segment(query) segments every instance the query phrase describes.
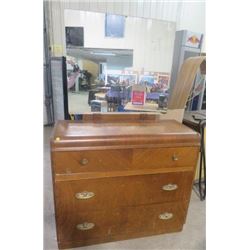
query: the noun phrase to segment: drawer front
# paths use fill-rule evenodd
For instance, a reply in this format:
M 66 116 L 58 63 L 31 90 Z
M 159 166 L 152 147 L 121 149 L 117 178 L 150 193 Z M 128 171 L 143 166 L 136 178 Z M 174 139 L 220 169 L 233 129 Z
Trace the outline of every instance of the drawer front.
M 75 212 L 107 209 L 111 208 L 129 206 L 157 203 L 175 201 L 189 200 L 190 196 L 193 179 L 193 174 L 192 170 L 187 172 L 176 172 L 161 174 L 140 175 L 136 176 L 114 177 L 72 181 L 66 181 L 56 182 L 55 189 L 56 201 L 57 207 L 66 212 L 69 211 L 75 211 Z
M 197 161 L 198 154 L 199 148 L 193 147 L 184 147 L 180 148 L 162 148 L 140 149 L 135 149 L 133 155 L 133 164 L 139 168 L 143 168 L 146 166 L 150 168 L 157 168 L 174 167 L 191 166 L 195 166 Z
M 132 150 L 128 149 L 123 150 L 103 150 L 83 151 L 67 152 L 69 151 L 63 152 L 53 152 L 52 158 L 53 162 L 53 166 L 56 174 L 61 174 L 79 173 L 86 172 L 109 171 L 121 170 L 121 169 L 125 170 L 131 166 L 132 158 Z
M 144 206 L 130 207 L 115 209 L 86 212 L 75 213 L 69 216 L 61 214 L 57 218 L 57 230 L 58 240 L 61 242 L 77 242 L 81 241 L 83 244 L 95 239 L 99 242 L 108 240 L 113 241 L 117 236 L 121 236 L 125 238 L 132 237 L 140 232 L 140 236 L 144 236 L 177 231 L 181 230 L 185 219 L 187 208 L 187 203 L 163 203 L 165 204 L 160 204 Z
M 170 167 L 195 166 L 197 161 L 198 153 L 198 147 L 183 147 L 181 148 L 160 148 L 138 149 L 107 150 L 82 151 L 70 152 L 53 152 L 52 156 L 53 166 L 56 174 L 64 174 L 107 171 L 120 171 L 144 169 L 153 169 Z

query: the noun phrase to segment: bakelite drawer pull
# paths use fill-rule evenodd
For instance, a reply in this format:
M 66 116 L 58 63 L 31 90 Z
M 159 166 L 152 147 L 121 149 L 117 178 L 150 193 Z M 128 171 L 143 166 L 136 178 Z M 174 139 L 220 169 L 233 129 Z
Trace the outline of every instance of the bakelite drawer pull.
M 162 188 L 163 190 L 168 191 L 172 191 L 177 189 L 178 187 L 178 185 L 176 184 L 166 184 L 168 185 L 164 185 Z
M 94 223 L 85 222 L 81 224 L 77 224 L 76 228 L 79 230 L 83 231 L 92 229 L 95 225 Z
M 172 157 L 173 162 L 174 161 L 178 161 L 179 160 L 178 157 L 174 154 Z
M 166 212 L 164 213 L 159 215 L 159 219 L 163 220 L 167 220 L 172 218 L 173 216 L 173 214 L 171 213 Z
M 80 163 L 82 164 L 80 165 L 84 165 L 88 164 L 88 159 L 84 158 L 82 159 L 81 159 Z
M 93 197 L 95 194 L 92 192 L 85 191 L 77 193 L 76 192 L 75 197 L 80 200 L 86 199 L 89 199 Z

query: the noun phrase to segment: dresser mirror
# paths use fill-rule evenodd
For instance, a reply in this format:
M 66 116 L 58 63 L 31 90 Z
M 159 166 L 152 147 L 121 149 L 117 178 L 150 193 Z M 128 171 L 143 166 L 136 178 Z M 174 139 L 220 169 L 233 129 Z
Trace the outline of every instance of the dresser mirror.
M 133 97 L 140 101 L 140 98 L 146 106 L 164 109 L 169 93 L 169 83 L 173 54 L 176 26 L 174 22 L 128 16 L 113 15 L 111 14 L 94 12 L 73 10 L 65 10 L 64 14 L 65 28 L 66 61 L 68 105 L 68 111 L 70 115 L 76 117 L 87 112 L 124 112 L 129 111 L 133 100 L 131 99 L 134 85 L 140 85 L 144 87 L 143 97 L 139 95 Z

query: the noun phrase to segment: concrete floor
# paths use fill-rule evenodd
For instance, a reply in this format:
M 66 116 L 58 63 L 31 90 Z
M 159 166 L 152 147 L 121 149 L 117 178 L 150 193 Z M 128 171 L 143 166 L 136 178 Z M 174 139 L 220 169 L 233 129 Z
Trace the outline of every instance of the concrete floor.
M 74 92 L 68 91 L 68 101 L 69 113 L 72 114 L 82 114 L 86 112 L 91 112 L 91 108 L 88 104 L 88 98 L 89 92 L 87 91 L 79 91 L 78 93 Z
M 195 193 L 193 191 L 187 217 L 186 223 L 182 232 L 155 236 L 129 240 L 108 243 L 78 248 L 73 248 L 79 250 L 201 250 L 205 249 L 205 201 L 201 202 Z M 49 139 L 52 131 L 52 127 L 45 127 L 44 130 L 44 250 L 54 250 L 58 249 L 56 239 L 53 198 L 52 183 L 51 173 Z

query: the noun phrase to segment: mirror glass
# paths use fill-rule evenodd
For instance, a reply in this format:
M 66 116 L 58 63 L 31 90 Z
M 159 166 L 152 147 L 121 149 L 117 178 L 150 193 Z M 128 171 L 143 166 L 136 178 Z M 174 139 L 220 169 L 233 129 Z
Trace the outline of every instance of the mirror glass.
M 169 81 L 172 63 L 175 33 L 176 30 L 175 23 L 157 20 L 136 17 L 113 15 L 93 12 L 70 10 L 65 10 L 65 38 L 67 57 L 68 103 L 69 113 L 74 115 L 86 112 L 116 112 L 137 111 L 135 104 L 142 104 L 141 108 L 154 107 L 155 109 L 164 108 L 167 101 L 169 86 Z

